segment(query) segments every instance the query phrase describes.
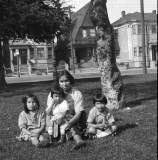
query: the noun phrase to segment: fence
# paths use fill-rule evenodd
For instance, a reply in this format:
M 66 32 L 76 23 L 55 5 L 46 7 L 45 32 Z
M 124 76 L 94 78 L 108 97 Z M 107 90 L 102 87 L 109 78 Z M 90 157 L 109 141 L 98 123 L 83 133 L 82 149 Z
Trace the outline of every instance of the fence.
M 53 64 L 47 64 L 41 63 L 41 64 L 25 65 L 19 65 L 19 71 L 20 75 L 43 75 L 43 74 L 45 75 L 53 73 L 54 69 Z M 18 66 L 14 66 L 11 70 L 11 68 L 5 68 L 5 74 L 6 76 L 10 76 L 18 74 Z M 59 70 L 57 71 L 65 69 L 69 70 L 68 64 L 63 64 L 65 65 L 61 65 L 57 66 L 57 70 Z
M 20 75 L 43 75 L 52 74 L 54 70 L 53 65 L 54 64 L 48 64 L 40 63 L 42 64 L 25 65 L 19 65 L 19 69 Z M 141 61 L 132 61 L 130 62 L 123 62 L 117 63 L 119 70 L 125 70 L 135 68 L 142 68 L 143 65 Z M 5 68 L 5 74 L 6 76 L 10 76 L 17 75 L 18 74 L 18 70 L 17 66 L 14 66 L 14 68 Z M 69 70 L 69 68 L 68 64 L 64 63 L 66 64 L 61 64 L 57 66 L 57 71 L 62 70 L 64 69 Z M 148 62 L 147 64 L 147 68 L 156 68 L 157 66 L 157 61 L 155 62 Z M 89 68 L 85 68 L 81 69 L 83 70 L 79 69 L 80 71 L 81 72 L 85 70 L 87 71 Z M 90 68 L 94 70 L 96 68 Z

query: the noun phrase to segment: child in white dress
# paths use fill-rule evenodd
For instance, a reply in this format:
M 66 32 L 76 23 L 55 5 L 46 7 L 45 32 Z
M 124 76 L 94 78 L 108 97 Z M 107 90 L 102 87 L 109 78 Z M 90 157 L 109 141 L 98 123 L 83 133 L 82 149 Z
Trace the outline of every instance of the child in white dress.
M 58 126 L 60 126 L 60 130 L 61 138 L 59 142 L 62 143 L 64 142 L 66 134 L 65 130 L 67 126 L 68 121 L 67 121 L 69 110 L 69 105 L 65 99 L 64 101 L 64 93 L 62 89 L 58 86 L 54 86 L 51 92 L 51 96 L 53 101 L 54 102 L 50 104 L 46 104 L 48 105 L 46 111 L 48 119 L 47 118 L 48 126 L 48 133 L 50 136 L 50 143 L 52 143 L 52 135 L 54 138 L 58 137 Z

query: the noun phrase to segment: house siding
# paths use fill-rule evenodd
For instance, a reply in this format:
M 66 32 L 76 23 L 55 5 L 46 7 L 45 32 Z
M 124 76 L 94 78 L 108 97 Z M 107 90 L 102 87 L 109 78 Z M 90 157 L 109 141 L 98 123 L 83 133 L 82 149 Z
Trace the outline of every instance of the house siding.
M 138 30 L 138 25 L 141 26 L 140 13 L 137 12 L 132 14 L 128 14 L 124 17 L 113 23 L 114 29 L 117 30 L 117 34 L 118 34 L 115 40 L 116 44 L 116 51 L 120 49 L 120 55 L 119 59 L 117 56 L 117 63 L 126 62 L 128 62 L 130 67 L 141 67 L 143 66 L 142 62 L 143 62 L 141 49 L 142 47 L 142 34 L 140 31 L 141 29 L 139 28 L 139 33 Z M 146 13 L 145 16 L 145 44 L 146 62 L 146 66 L 152 68 L 156 67 L 157 65 L 158 54 L 157 51 L 157 33 L 152 33 L 152 25 L 156 26 L 155 32 L 157 32 L 157 25 L 156 14 Z M 134 55 L 134 47 L 136 50 L 138 55 Z M 135 29 L 135 33 L 133 33 L 134 26 L 136 27 Z
M 116 59 L 120 59 L 120 62 L 128 62 L 129 58 L 128 42 L 128 33 L 127 28 L 128 27 L 124 26 L 118 29 L 118 44 L 116 44 L 116 50 L 120 50 L 120 57 Z

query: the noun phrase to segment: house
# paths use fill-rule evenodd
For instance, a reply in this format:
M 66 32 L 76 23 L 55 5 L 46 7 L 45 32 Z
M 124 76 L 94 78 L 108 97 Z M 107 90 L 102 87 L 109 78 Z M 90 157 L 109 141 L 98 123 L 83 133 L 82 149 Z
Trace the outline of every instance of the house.
M 10 63 L 10 67 L 13 72 L 14 72 L 14 70 L 17 65 L 17 57 L 15 53 L 15 50 L 18 49 L 20 54 L 19 55 L 19 62 L 20 66 L 27 67 L 30 63 L 32 67 L 40 68 L 44 68 L 46 69 L 48 64 L 52 63 L 52 56 L 53 58 L 52 51 L 52 46 L 45 43 L 36 43 L 30 40 L 10 41 L 12 40 L 9 41 Z
M 116 21 L 112 24 L 115 30 L 115 45 L 117 60 L 118 63 L 121 63 L 128 62 L 131 67 L 142 67 L 142 38 L 141 17 L 141 13 L 137 12 L 133 13 L 130 13 L 126 15 L 125 11 L 122 11 L 122 17 L 118 20 Z M 146 13 L 144 14 L 145 28 L 145 46 L 147 67 L 155 68 L 155 67 L 157 63 L 157 15 L 155 10 L 151 13 Z
M 91 20 L 90 16 L 92 4 L 90 3 L 89 3 L 86 5 L 77 12 L 72 16 L 72 37 L 73 51 L 75 66 L 76 67 L 84 68 L 95 67 L 97 66 L 96 57 L 96 49 L 97 45 L 96 38 L 96 30 Z M 64 58 L 61 60 L 65 60 L 71 67 L 72 65 L 72 57 L 70 53 L 71 53 L 70 34 L 68 34 L 67 38 L 67 42 L 66 40 L 64 46 L 62 41 L 61 46 L 59 41 L 57 52 L 57 57 Z M 69 59 L 66 59 L 66 57 L 69 57 Z M 64 57 L 65 55 L 65 59 Z

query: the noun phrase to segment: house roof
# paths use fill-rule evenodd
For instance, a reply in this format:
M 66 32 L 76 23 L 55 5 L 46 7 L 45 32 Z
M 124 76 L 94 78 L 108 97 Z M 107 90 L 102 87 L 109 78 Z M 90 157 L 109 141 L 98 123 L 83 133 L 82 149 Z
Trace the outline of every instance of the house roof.
M 36 46 L 44 46 L 47 44 L 45 43 L 37 43 L 33 41 L 29 40 L 11 40 L 9 41 L 9 45 L 10 47 L 19 46 L 33 46 L 31 47 Z
M 120 19 L 116 21 L 112 24 L 114 27 L 123 25 L 124 24 L 134 22 L 140 22 L 141 20 L 141 13 L 140 12 L 136 12 L 134 13 L 130 13 L 126 15 L 122 18 L 120 18 Z M 153 13 L 145 13 L 144 16 L 145 21 L 151 22 L 155 21 L 156 23 L 157 19 L 157 14 Z
M 89 18 L 90 14 L 91 7 L 92 5 L 90 1 L 89 3 L 85 5 L 85 6 L 75 13 L 72 19 L 72 23 L 73 27 L 72 31 L 73 39 L 75 40 L 76 37 L 79 30 L 81 26 L 84 27 L 89 27 L 93 26 L 91 19 Z

